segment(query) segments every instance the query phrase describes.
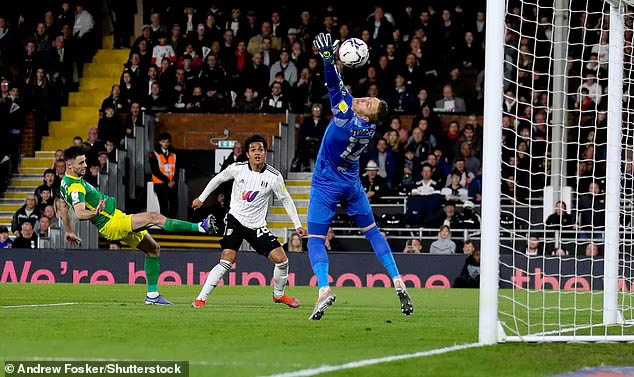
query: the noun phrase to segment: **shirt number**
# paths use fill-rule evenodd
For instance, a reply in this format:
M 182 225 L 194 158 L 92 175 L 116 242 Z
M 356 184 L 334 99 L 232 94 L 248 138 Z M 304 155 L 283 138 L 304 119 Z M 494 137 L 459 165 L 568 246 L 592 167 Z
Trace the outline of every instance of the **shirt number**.
M 349 142 L 350 142 L 347 147 L 340 156 L 340 157 L 345 159 L 349 161 L 357 161 L 370 140 L 368 139 L 360 139 L 350 135 Z

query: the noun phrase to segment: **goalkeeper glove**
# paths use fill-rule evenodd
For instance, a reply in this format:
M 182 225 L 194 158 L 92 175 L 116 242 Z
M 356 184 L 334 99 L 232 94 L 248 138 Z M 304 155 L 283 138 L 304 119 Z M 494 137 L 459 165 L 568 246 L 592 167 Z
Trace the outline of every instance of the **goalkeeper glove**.
M 333 44 L 331 35 L 328 33 L 320 33 L 313 42 L 314 46 L 318 49 L 319 53 L 324 61 L 325 65 L 333 65 L 335 61 L 335 55 L 337 50 L 339 46 L 339 40 L 336 40 Z

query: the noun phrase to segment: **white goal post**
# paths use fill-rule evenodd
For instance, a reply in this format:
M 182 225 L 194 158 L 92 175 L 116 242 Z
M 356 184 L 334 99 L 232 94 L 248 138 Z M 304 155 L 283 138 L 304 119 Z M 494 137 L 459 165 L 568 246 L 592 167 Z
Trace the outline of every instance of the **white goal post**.
M 504 342 L 577 342 L 634 341 L 634 50 L 634 9 L 622 0 L 487 0 L 484 102 L 482 231 L 479 318 L 479 342 L 485 344 Z

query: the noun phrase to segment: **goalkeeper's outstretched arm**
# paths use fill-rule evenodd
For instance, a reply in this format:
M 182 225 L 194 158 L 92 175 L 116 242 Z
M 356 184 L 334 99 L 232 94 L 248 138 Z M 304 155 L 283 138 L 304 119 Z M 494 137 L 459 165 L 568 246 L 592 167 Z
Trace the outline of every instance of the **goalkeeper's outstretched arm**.
M 335 65 L 335 56 L 339 40 L 332 43 L 331 35 L 322 33 L 315 38 L 314 44 L 318 49 L 324 63 L 325 78 L 331 102 L 331 109 L 335 118 L 335 122 L 337 126 L 343 126 L 353 117 L 352 104 L 352 97 L 348 92 Z

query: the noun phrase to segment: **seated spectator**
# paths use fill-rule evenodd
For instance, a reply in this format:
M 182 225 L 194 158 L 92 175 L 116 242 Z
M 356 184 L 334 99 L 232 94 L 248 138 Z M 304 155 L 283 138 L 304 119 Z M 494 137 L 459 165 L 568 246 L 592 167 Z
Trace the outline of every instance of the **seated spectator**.
M 133 81 L 133 79 L 129 72 L 124 72 L 120 81 L 120 85 L 121 97 L 123 100 L 125 109 L 129 109 L 131 104 L 134 102 L 138 102 L 142 96 L 139 89 L 139 86 L 136 81 Z
M 421 241 L 418 239 L 407 240 L 405 247 L 403 251 L 403 253 L 408 253 L 419 254 L 423 252 L 422 248 L 423 249 Z
M 459 277 L 454 281 L 454 288 L 479 288 L 480 284 L 480 250 L 475 250 L 465 261 L 464 265 Z
M 578 210 L 581 229 L 585 231 L 600 231 L 604 229 L 605 223 L 605 205 L 606 199 L 605 194 L 602 194 L 599 184 L 594 182 L 589 184 L 588 190 L 586 193 L 579 195 L 578 202 Z
M 49 231 L 51 223 L 51 221 L 48 217 L 44 216 L 42 216 L 39 220 L 38 224 L 39 226 L 37 230 L 34 230 L 35 235 L 38 237 L 48 237 L 49 235 Z
M 143 115 L 141 111 L 141 107 L 140 103 L 136 102 L 132 102 L 130 108 L 130 112 L 126 118 L 124 124 L 124 128 L 125 136 L 134 137 L 136 134 L 136 127 L 144 127 L 143 122 Z
M 464 255 L 473 255 L 474 251 L 476 250 L 474 242 L 471 240 L 467 240 L 465 241 L 464 241 L 462 250 Z
M 202 87 L 196 86 L 193 90 L 191 96 L 187 99 L 185 109 L 189 113 L 205 113 L 213 111 L 214 106 L 213 102 L 208 102 L 203 95 Z
M 302 171 L 302 167 L 310 171 L 311 161 L 309 160 L 316 160 L 319 149 L 329 121 L 323 115 L 323 108 L 321 104 L 317 103 L 312 106 L 312 116 L 304 118 L 299 131 L 299 142 L 297 150 L 297 166 L 294 168 L 298 171 Z
M 57 217 L 56 213 L 55 212 L 54 206 L 50 205 L 46 207 L 45 207 L 42 213 L 42 218 L 47 217 L 50 221 L 50 228 L 60 228 L 64 225 L 61 224 L 61 218 Z M 40 229 L 40 223 L 39 221 L 35 223 L 34 230 L 34 231 L 37 235 Z
M 91 165 L 88 170 L 87 174 L 85 175 L 84 180 L 89 183 L 95 187 L 99 187 L 99 183 L 100 165 L 96 164 L 98 165 Z
M 59 181 L 56 180 L 56 175 L 54 169 L 45 169 L 43 176 L 43 184 L 37 187 L 34 193 L 39 200 L 41 200 L 41 194 L 42 190 L 46 189 L 50 190 L 52 197 L 56 197 L 59 193 Z
M 587 257 L 591 257 L 591 258 L 600 256 L 600 253 L 599 246 L 593 243 L 590 243 L 586 246 L 585 251 L 585 256 Z
M 13 243 L 13 248 L 34 249 L 38 249 L 38 237 L 34 234 L 33 229 L 33 225 L 29 222 L 24 222 L 21 226 L 21 231 L 19 236 L 17 236 Z
M 83 139 L 79 136 L 75 136 L 73 139 L 73 146 L 82 146 L 83 142 Z M 55 165 L 55 161 L 53 164 L 53 169 Z M 56 160 L 57 162 L 57 159 Z
M 125 99 L 121 96 L 121 90 L 119 85 L 113 85 L 111 91 L 111 95 L 105 99 L 102 103 L 100 110 L 100 114 L 103 115 L 108 107 L 112 109 L 118 113 L 123 112 L 127 112 L 128 110 L 127 103 Z
M 377 174 L 379 169 L 375 161 L 370 160 L 367 164 L 365 169 L 366 173 L 362 177 L 361 182 L 368 199 L 372 203 L 378 203 L 383 195 L 384 197 L 388 192 L 388 188 L 386 183 L 384 179 Z
M 282 94 L 282 85 L 278 82 L 274 82 L 271 89 L 271 93 L 264 98 L 262 104 L 261 111 L 265 113 L 284 113 L 289 107 L 288 99 Z
M 577 228 L 574 218 L 566 212 L 566 204 L 562 201 L 557 201 L 555 208 L 555 212 L 548 216 L 545 223 L 547 228 L 549 231 L 549 238 L 554 238 L 557 231 L 563 231 L 566 232 L 559 235 L 563 238 L 570 238 L 575 236 L 570 232 Z
M 439 184 L 432 179 L 432 170 L 430 164 L 424 163 L 422 170 L 422 180 L 416 182 L 417 187 L 411 191 L 411 195 L 430 195 L 439 192 Z
M 462 202 L 468 199 L 468 192 L 461 183 L 461 175 L 459 171 L 455 170 L 451 173 L 450 180 L 451 178 L 450 184 L 441 190 L 441 194 L 444 195 L 447 201 Z
M 463 211 L 457 217 L 457 228 L 460 229 L 476 230 L 480 230 L 480 218 L 478 214 L 474 210 L 474 204 L 469 200 L 465 200 L 463 206 Z
M 444 151 L 439 147 L 435 147 L 433 152 L 436 157 L 437 165 L 437 167 L 446 179 L 450 174 L 452 169 L 450 165 L 446 162 Z
M 6 226 L 0 226 L 0 248 L 12 248 L 13 241 L 9 238 L 9 234 L 8 229 Z
M 526 255 L 531 256 L 535 256 L 542 255 L 544 252 L 543 247 L 541 247 L 539 239 L 536 235 L 531 235 L 529 238 L 527 248 L 525 252 Z
M 113 107 L 108 103 L 104 109 L 104 117 L 99 120 L 98 125 L 98 134 L 102 140 L 108 140 L 113 141 L 115 145 L 119 145 L 120 141 L 124 136 L 123 124 L 120 118 Z
M 241 113 L 253 113 L 258 112 L 261 106 L 261 103 L 257 95 L 258 94 L 253 88 L 247 87 L 244 93 L 244 98 L 238 98 L 236 101 L 236 112 Z
M 284 244 L 283 247 L 285 251 L 290 252 L 302 252 L 304 251 L 303 244 L 301 237 L 296 233 L 294 233 L 291 237 L 290 241 Z
M 456 248 L 456 244 L 450 238 L 451 234 L 449 226 L 443 225 L 440 229 L 437 240 L 433 242 L 430 246 L 430 254 L 451 254 L 455 253 Z
M 477 174 L 481 167 L 481 163 L 479 159 L 472 155 L 472 150 L 470 142 L 463 142 L 460 148 L 460 152 L 461 156 L 465 161 L 465 167 L 468 172 L 473 174 L 473 175 Z
M 272 35 L 271 22 L 266 21 L 261 24 L 261 33 L 253 37 L 249 40 L 247 50 L 252 56 L 261 51 L 265 40 L 267 39 L 270 41 L 271 49 L 279 51 L 282 46 L 282 42 L 280 37 Z
M 149 114 L 156 114 L 161 113 L 167 111 L 169 104 L 169 100 L 166 95 L 163 95 L 161 91 L 160 86 L 158 82 L 151 83 L 151 92 L 145 99 L 143 106 Z
M 404 114 L 414 113 L 416 109 L 416 99 L 413 93 L 409 90 L 405 84 L 405 78 L 400 74 L 398 74 L 395 79 L 395 84 L 386 97 L 390 110 L 395 113 Z
M 432 171 L 432 179 L 438 183 L 441 184 L 445 182 L 446 182 L 446 176 L 443 170 L 441 170 L 438 166 L 438 161 L 436 156 L 434 153 L 430 153 L 427 157 L 425 163 L 426 163 L 431 167 Z
M 431 143 L 427 140 L 425 138 L 423 130 L 419 127 L 415 127 L 412 131 L 412 135 L 409 139 L 406 147 L 414 147 L 416 157 L 422 160 L 426 160 L 428 155 L 433 152 Z M 420 122 L 426 122 L 428 121 L 422 120 Z
M 478 173 L 474 179 L 472 179 L 469 185 L 469 197 L 472 198 L 475 203 L 481 203 L 482 199 L 482 189 L 483 185 L 482 178 L 482 168 L 478 172 Z
M 454 164 L 454 168 L 451 173 L 447 178 L 446 186 L 452 185 L 452 179 L 451 175 L 458 174 L 461 177 L 459 182 L 463 187 L 468 189 L 469 182 L 476 176 L 474 174 L 466 170 L 464 158 L 460 157 L 456 157 Z
M 216 202 L 212 205 L 210 213 L 213 214 L 216 219 L 224 219 L 229 210 L 229 200 L 226 200 L 226 198 L 231 196 L 226 196 L 222 193 L 219 193 L 216 199 Z M 225 226 L 224 221 L 218 221 L 218 232 L 223 231 L 224 233 Z
M 83 145 L 86 150 L 87 163 L 90 165 L 96 161 L 98 152 L 105 149 L 104 143 L 100 140 L 98 128 L 90 128 L 88 131 L 88 136 L 86 140 Z M 64 171 L 65 169 L 65 162 L 64 164 Z M 58 173 L 59 176 L 59 170 Z
M 376 152 L 369 157 L 376 162 L 379 168 L 378 175 L 385 179 L 386 179 L 389 188 L 390 182 L 395 182 L 395 178 L 399 172 L 399 156 L 390 148 L 388 148 L 388 143 L 386 139 L 379 139 L 376 148 Z
M 105 151 L 107 152 L 108 156 L 109 162 L 114 163 L 116 163 L 118 159 L 117 152 L 117 148 L 115 144 L 110 140 L 106 140 L 105 145 Z
M 46 206 L 53 205 L 54 201 L 54 199 L 49 188 L 45 188 L 40 191 L 40 198 L 38 198 L 38 203 L 37 210 L 41 213 L 43 213 L 44 209 Z
M 104 150 L 103 150 L 98 153 L 98 159 L 99 173 L 102 174 L 108 174 L 108 167 L 109 159 L 108 154 L 109 153 Z
M 163 34 L 159 34 L 159 44 L 153 47 L 152 52 L 152 64 L 156 64 L 160 62 L 165 58 L 169 59 L 171 63 L 176 63 L 176 54 L 172 46 L 167 43 L 167 35 Z
M 59 160 L 55 161 L 55 167 L 56 181 L 61 182 L 61 181 L 65 175 L 66 169 L 66 165 L 65 161 L 64 161 Z
M 286 81 L 292 86 L 297 82 L 298 78 L 298 70 L 294 63 L 290 61 L 290 57 L 289 53 L 287 49 L 282 49 L 280 55 L 280 60 L 276 62 L 270 66 L 270 76 L 269 85 L 273 83 L 275 79 L 275 75 L 280 72 L 282 72 Z
M 327 251 L 345 251 L 341 246 L 338 240 L 336 239 L 334 230 L 331 228 L 329 228 L 325 243 L 325 244 Z
M 246 69 L 245 76 L 245 82 L 250 86 L 257 92 L 262 94 L 266 92 L 268 88 L 269 84 L 270 76 L 270 70 L 269 66 L 264 64 L 263 55 L 259 52 L 253 56 L 252 60 Z
M 435 111 L 444 112 L 466 112 L 467 110 L 464 99 L 459 97 L 455 97 L 453 93 L 453 89 L 450 84 L 443 87 L 443 98 L 436 101 L 435 106 Z
M 37 205 L 38 204 L 36 196 L 33 194 L 28 194 L 25 200 L 25 204 L 19 209 L 15 213 L 12 220 L 12 230 L 15 236 L 19 236 L 22 225 L 26 222 L 30 223 L 32 227 L 39 219 L 41 215 Z
M 407 146 L 405 150 L 403 165 L 404 171 L 404 176 L 402 181 L 409 180 L 410 182 L 404 186 L 414 186 L 416 181 L 420 180 L 421 174 L 420 172 L 421 162 L 415 154 L 415 148 L 412 146 Z M 410 178 L 406 178 L 406 176 Z

